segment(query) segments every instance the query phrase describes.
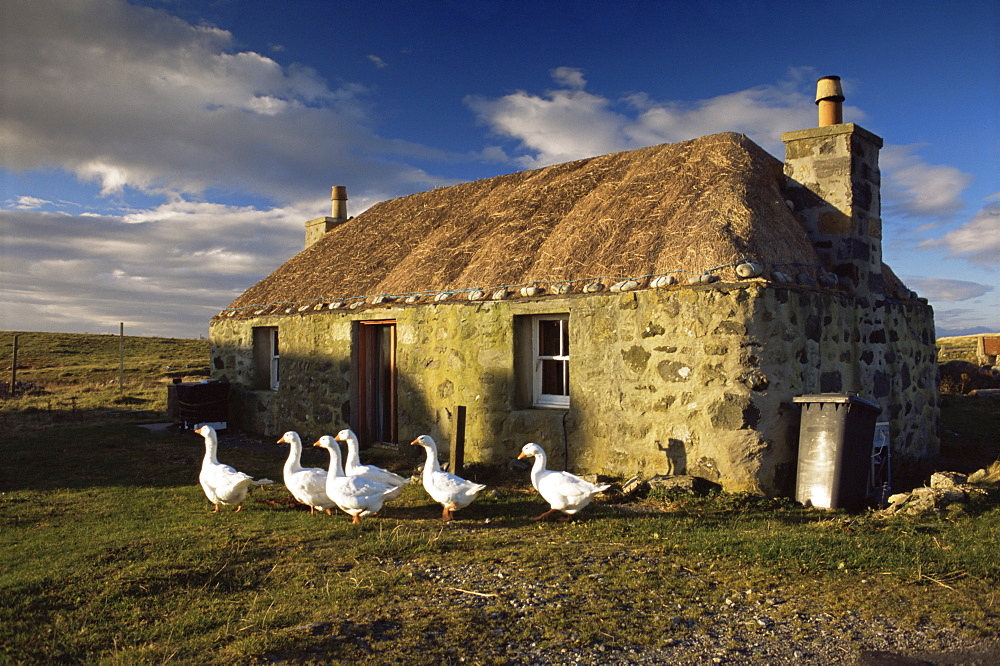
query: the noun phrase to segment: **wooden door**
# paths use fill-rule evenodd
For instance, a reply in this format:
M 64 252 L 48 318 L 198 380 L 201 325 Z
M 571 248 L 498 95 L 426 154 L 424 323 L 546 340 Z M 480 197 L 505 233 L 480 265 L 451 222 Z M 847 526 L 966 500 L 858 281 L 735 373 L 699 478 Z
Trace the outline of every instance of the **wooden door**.
M 394 321 L 378 321 L 374 322 L 360 322 L 359 333 L 358 378 L 358 420 L 357 427 L 359 439 L 366 445 L 377 442 L 396 442 L 397 438 L 397 383 L 395 357 L 396 353 L 396 326 Z

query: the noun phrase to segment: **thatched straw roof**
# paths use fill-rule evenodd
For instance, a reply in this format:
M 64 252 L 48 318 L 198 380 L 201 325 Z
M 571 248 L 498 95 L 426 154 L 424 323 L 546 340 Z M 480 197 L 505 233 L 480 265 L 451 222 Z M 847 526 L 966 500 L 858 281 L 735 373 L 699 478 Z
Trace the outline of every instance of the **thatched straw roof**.
M 263 312 L 302 310 L 345 298 L 423 294 L 529 284 L 573 282 L 571 291 L 581 291 L 584 284 L 602 277 L 607 285 L 615 279 L 641 278 L 675 272 L 680 281 L 716 268 L 723 280 L 736 280 L 733 266 L 747 257 L 772 271 L 783 264 L 819 265 L 814 249 L 784 201 L 782 164 L 743 135 L 728 133 L 608 155 L 447 187 L 383 202 L 330 231 L 230 304 L 237 317 Z

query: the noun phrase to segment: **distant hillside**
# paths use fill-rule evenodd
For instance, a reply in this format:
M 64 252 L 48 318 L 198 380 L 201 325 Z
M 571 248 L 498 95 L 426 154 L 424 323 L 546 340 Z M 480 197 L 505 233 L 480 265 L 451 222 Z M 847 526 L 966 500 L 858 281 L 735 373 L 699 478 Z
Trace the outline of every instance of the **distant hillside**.
M 124 336 L 124 365 L 122 365 L 122 339 L 118 335 L 0 331 L 0 424 L 8 427 L 41 426 L 65 420 L 80 420 L 113 412 L 164 412 L 166 407 L 166 385 L 174 381 L 198 381 L 209 377 L 210 344 L 207 340 L 195 339 Z M 16 334 L 18 345 L 15 391 L 11 392 L 13 344 Z
M 18 364 L 17 379 L 24 381 L 43 382 L 49 384 L 65 384 L 83 381 L 91 382 L 118 378 L 121 361 L 121 339 L 118 335 L 0 331 L 0 347 L 3 357 L 0 366 L 5 371 L 0 381 L 9 380 L 11 366 L 14 335 L 18 336 Z M 132 379 L 163 379 L 190 375 L 203 376 L 207 374 L 209 358 L 209 344 L 207 340 L 171 338 L 124 336 L 125 372 Z
M 1000 333 L 982 326 L 977 327 L 961 328 L 955 328 L 951 329 L 945 328 L 941 328 L 937 329 L 937 334 L 938 338 L 951 337 L 959 337 L 973 335 L 980 335 L 984 334 L 991 335 L 1000 335 Z

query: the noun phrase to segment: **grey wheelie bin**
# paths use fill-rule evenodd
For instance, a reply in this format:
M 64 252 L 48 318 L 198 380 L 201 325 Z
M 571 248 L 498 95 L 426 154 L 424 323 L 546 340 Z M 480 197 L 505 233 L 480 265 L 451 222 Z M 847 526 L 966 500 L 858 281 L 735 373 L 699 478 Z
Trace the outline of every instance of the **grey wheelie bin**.
M 801 417 L 795 499 L 801 503 L 817 507 L 854 511 L 863 508 L 868 501 L 873 435 L 880 407 L 875 403 L 853 395 L 828 393 L 794 397 L 793 401 L 801 405 Z

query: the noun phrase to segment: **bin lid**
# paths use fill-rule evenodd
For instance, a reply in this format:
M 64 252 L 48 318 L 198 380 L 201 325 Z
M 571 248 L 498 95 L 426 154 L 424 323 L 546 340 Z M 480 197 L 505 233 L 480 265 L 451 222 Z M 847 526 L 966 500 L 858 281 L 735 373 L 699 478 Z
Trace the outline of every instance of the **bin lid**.
M 822 393 L 792 397 L 794 403 L 833 403 L 840 404 L 855 403 L 864 405 L 877 410 L 881 409 L 878 404 L 855 395 L 832 393 Z

